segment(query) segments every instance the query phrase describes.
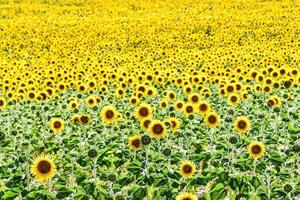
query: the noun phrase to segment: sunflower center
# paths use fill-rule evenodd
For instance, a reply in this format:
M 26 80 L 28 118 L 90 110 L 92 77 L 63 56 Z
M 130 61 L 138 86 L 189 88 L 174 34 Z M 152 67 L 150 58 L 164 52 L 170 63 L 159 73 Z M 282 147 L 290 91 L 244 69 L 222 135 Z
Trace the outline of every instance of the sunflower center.
M 191 106 L 187 106 L 186 111 L 189 113 L 193 112 L 193 107 Z
M 166 107 L 166 103 L 164 101 L 162 104 L 162 107 Z
M 0 100 L 0 106 L 3 106 L 4 104 L 3 100 Z
M 237 101 L 237 97 L 236 96 L 232 96 L 231 99 L 232 102 L 236 102 Z
M 162 133 L 163 131 L 163 127 L 159 124 L 155 124 L 153 127 L 153 132 L 158 135 Z
M 55 121 L 54 124 L 54 128 L 60 128 L 61 126 L 61 122 L 57 121 Z
M 139 110 L 139 114 L 144 117 L 148 116 L 149 112 L 147 108 L 144 107 Z
M 136 103 L 136 99 L 132 99 L 131 101 L 134 105 Z
M 38 163 L 38 168 L 39 172 L 43 174 L 47 174 L 51 169 L 51 166 L 49 162 L 45 160 L 43 160 Z
M 75 108 L 76 106 L 76 104 L 74 102 L 72 105 L 72 108 Z
M 193 102 L 198 102 L 198 97 L 197 96 L 193 96 L 192 99 Z
M 205 104 L 201 104 L 200 107 L 201 112 L 202 111 L 206 111 L 207 109 L 207 105 Z
M 258 145 L 254 145 L 251 149 L 254 154 L 259 154 L 261 151 L 261 147 Z
M 134 147 L 138 148 L 140 145 L 140 140 L 138 139 L 134 139 L 131 143 Z
M 183 169 L 184 173 L 191 173 L 192 171 L 192 167 L 189 165 L 184 165 Z
M 209 116 L 208 121 L 211 123 L 216 123 L 217 120 L 215 116 Z
M 238 123 L 238 127 L 241 129 L 245 129 L 247 125 L 247 123 L 246 122 L 242 120 L 243 121 L 239 121 Z
M 177 106 L 177 108 L 180 108 L 178 109 L 182 108 L 183 104 L 182 103 L 178 103 Z
M 93 98 L 92 100 L 91 98 L 89 101 L 90 104 L 93 104 L 94 102 Z
M 106 118 L 110 119 L 114 117 L 114 114 L 112 110 L 108 110 L 108 112 L 107 110 L 105 114 Z
M 144 127 L 148 128 L 150 123 L 150 120 L 146 120 L 145 122 L 144 120 Z
M 186 197 L 182 200 L 193 200 L 189 197 Z
M 34 98 L 35 94 L 34 96 L 34 93 L 30 93 L 29 96 L 30 98 Z
M 89 121 L 87 116 L 82 116 L 80 119 L 81 122 L 84 123 L 88 123 L 88 121 Z
M 228 92 L 232 92 L 234 90 L 233 86 L 228 86 L 227 89 Z

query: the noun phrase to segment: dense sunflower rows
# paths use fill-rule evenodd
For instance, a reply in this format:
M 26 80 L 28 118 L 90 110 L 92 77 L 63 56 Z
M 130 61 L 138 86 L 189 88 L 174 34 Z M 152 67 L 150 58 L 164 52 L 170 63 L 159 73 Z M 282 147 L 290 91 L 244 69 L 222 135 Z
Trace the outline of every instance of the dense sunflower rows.
M 0 189 L 0 199 L 80 199 L 119 200 L 123 199 L 146 200 L 174 199 L 178 200 L 263 199 L 300 199 L 299 148 L 300 121 L 299 117 L 300 103 L 300 13 L 298 1 L 210 0 L 166 1 L 154 0 L 121 1 L 117 0 L 30 0 L 14 1 L 0 0 Z

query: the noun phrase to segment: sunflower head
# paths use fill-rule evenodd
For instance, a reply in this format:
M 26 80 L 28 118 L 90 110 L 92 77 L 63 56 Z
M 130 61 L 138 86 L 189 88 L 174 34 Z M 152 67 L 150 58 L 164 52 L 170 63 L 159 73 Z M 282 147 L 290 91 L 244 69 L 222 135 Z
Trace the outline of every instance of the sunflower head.
M 89 107 L 93 107 L 97 105 L 97 101 L 95 97 L 96 96 L 91 96 L 87 97 L 85 101 L 86 103 Z
M 234 129 L 239 133 L 246 133 L 250 130 L 251 126 L 250 122 L 249 122 L 248 118 L 241 116 L 242 117 L 237 117 L 235 120 L 234 125 Z
M 46 181 L 52 178 L 54 175 L 56 171 L 56 167 L 51 157 L 42 155 L 34 159 L 33 163 L 31 166 L 31 172 L 35 177 L 36 180 L 42 182 Z
M 50 126 L 51 130 L 55 132 L 56 133 L 57 133 L 61 132 L 64 128 L 64 120 L 59 118 L 52 118 L 50 122 Z
M 166 134 L 166 128 L 165 124 L 160 121 L 156 120 L 153 120 L 150 124 L 150 125 L 148 129 L 149 133 L 150 131 L 150 136 L 153 138 L 163 138 Z
M 137 108 L 135 113 L 137 118 L 141 121 L 142 119 L 152 117 L 152 109 L 150 105 L 143 103 Z
M 140 150 L 142 147 L 141 136 L 137 135 L 133 135 L 135 136 L 130 137 L 128 140 L 129 147 L 134 150 Z
M 5 99 L 6 98 L 0 97 L 0 110 L 1 110 L 5 108 L 6 108 L 7 103 Z
M 175 104 L 175 110 L 180 111 L 184 108 L 184 102 L 182 101 L 177 101 Z
M 214 112 L 212 112 L 208 113 L 205 117 L 205 122 L 208 126 L 213 127 L 215 127 L 219 125 L 221 121 L 221 120 L 218 114 Z
M 197 196 L 190 193 L 184 192 L 186 193 L 178 194 L 180 195 L 176 196 L 176 200 L 198 200 L 198 197 Z
M 108 124 L 113 123 L 117 118 L 117 113 L 116 109 L 112 106 L 106 106 L 102 109 L 101 114 L 102 121 Z
M 249 153 L 251 157 L 256 158 L 260 158 L 264 155 L 265 151 L 265 146 L 262 142 L 254 141 L 252 142 L 247 146 L 247 150 Z
M 186 160 L 182 162 L 179 167 L 180 173 L 181 174 L 183 178 L 188 178 L 192 176 L 193 176 L 193 175 L 195 172 L 195 167 L 194 163 L 188 160 Z
M 194 105 L 190 103 L 186 103 L 184 106 L 184 111 L 185 115 L 190 116 L 188 115 L 193 115 L 195 113 L 195 109 Z
M 199 113 L 203 116 L 207 115 L 205 114 L 211 111 L 211 107 L 209 103 L 206 101 L 200 101 L 200 102 L 197 106 Z

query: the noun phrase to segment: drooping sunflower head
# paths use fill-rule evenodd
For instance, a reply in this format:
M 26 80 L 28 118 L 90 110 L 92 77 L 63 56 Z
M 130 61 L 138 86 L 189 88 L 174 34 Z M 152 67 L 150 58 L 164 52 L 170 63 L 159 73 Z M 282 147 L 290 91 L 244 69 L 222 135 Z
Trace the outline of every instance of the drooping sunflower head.
M 179 167 L 180 173 L 181 174 L 183 178 L 188 178 L 192 176 L 193 176 L 193 175 L 195 172 L 195 164 L 192 162 L 188 160 L 186 160 L 182 162 Z
M 56 171 L 56 167 L 51 157 L 42 155 L 34 159 L 34 160 L 31 166 L 31 172 L 35 177 L 36 180 L 40 182 L 43 182 L 48 180 L 52 178 L 54 175 Z
M 247 117 L 241 116 L 242 117 L 238 117 L 235 119 L 234 126 L 235 131 L 237 131 L 239 133 L 246 133 L 250 130 L 251 126 L 251 125 Z
M 101 115 L 102 121 L 108 124 L 113 123 L 117 118 L 117 113 L 116 109 L 112 106 L 107 106 L 103 107 L 103 108 L 101 112 Z
M 151 106 L 145 103 L 143 103 L 139 106 L 137 107 L 139 108 L 137 108 L 135 113 L 137 118 L 141 121 L 143 118 L 147 118 L 152 117 L 152 110 Z
M 141 136 L 137 135 L 133 135 L 135 136 L 130 137 L 128 140 L 129 147 L 134 150 L 140 150 L 142 147 Z
M 211 107 L 209 103 L 206 101 L 200 101 L 200 102 L 197 107 L 199 112 L 202 116 L 204 116 L 209 112 L 211 111 Z
M 160 121 L 156 120 L 153 120 L 150 124 L 148 130 L 150 132 L 150 136 L 153 138 L 158 138 L 156 139 L 163 138 L 166 134 L 166 128 L 165 124 Z
M 176 196 L 176 200 L 198 200 L 198 197 L 197 196 L 190 193 L 184 192 L 186 193 L 178 194 L 180 195 Z
M 50 126 L 51 130 L 55 132 L 56 133 L 57 133 L 61 132 L 64 128 L 64 120 L 59 118 L 52 118 L 50 122 Z
M 221 121 L 221 120 L 218 114 L 214 112 L 212 112 L 208 113 L 205 117 L 205 122 L 208 126 L 213 127 L 215 127 L 219 125 Z
M 260 158 L 264 155 L 265 151 L 265 146 L 262 142 L 256 141 L 251 142 L 247 147 L 247 150 L 249 153 L 251 157 L 256 158 Z

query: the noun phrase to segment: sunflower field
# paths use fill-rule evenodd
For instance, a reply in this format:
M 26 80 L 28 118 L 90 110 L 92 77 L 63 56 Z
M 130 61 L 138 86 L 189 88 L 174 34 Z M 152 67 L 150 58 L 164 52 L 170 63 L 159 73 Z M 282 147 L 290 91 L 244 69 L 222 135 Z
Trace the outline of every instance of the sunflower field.
M 55 199 L 78 200 L 243 200 L 300 200 L 300 0 L 46 0 L 0 0 L 0 200 L 50 200 Z

